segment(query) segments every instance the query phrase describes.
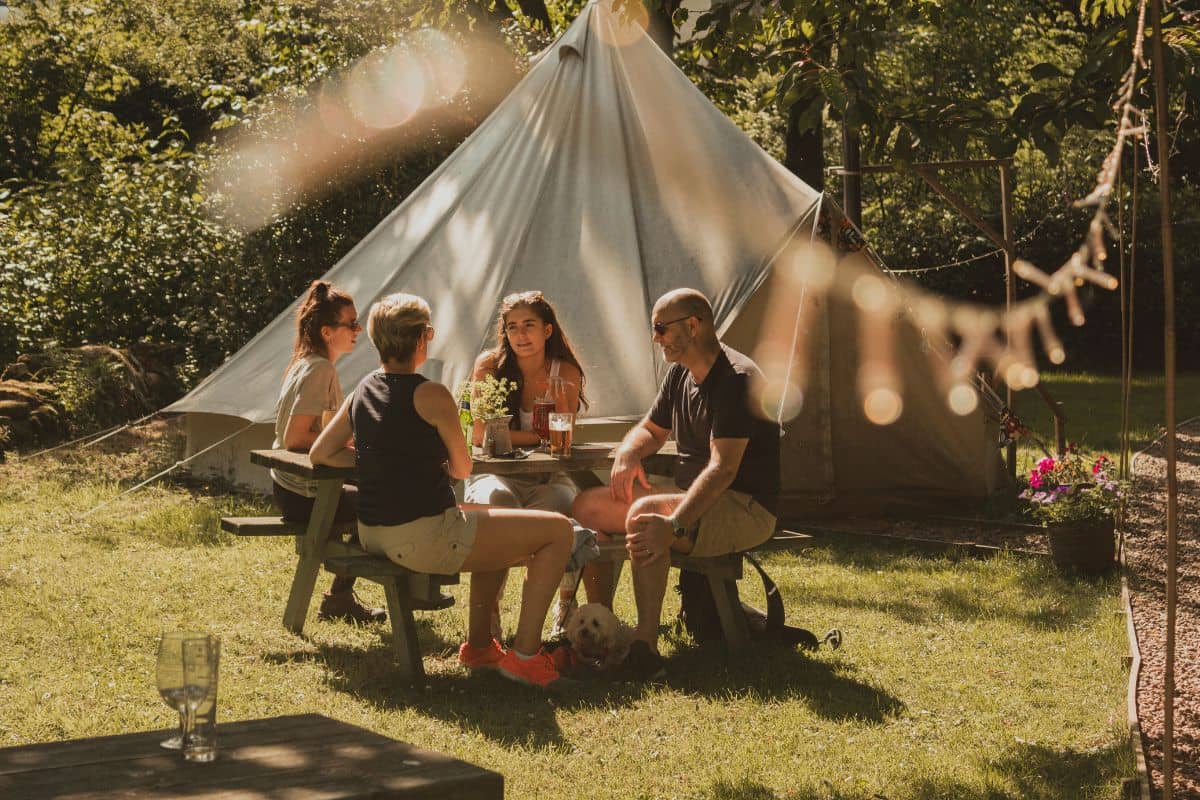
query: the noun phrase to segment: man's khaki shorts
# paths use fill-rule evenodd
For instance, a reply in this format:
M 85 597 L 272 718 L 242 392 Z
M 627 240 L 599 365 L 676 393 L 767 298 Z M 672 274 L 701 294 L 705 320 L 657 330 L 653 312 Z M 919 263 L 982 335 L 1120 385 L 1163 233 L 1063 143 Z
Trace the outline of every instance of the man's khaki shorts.
M 690 555 L 701 557 L 708 557 L 749 550 L 765 542 L 774 534 L 777 518 L 768 511 L 748 494 L 734 490 L 727 490 L 718 497 L 716 503 L 700 518 L 696 540 Z
M 457 574 L 475 543 L 479 512 L 465 511 L 455 506 L 445 510 L 442 514 L 420 518 L 404 524 L 391 526 L 375 526 L 359 523 L 358 532 L 361 545 L 367 552 L 385 557 L 397 564 L 415 572 L 444 575 Z

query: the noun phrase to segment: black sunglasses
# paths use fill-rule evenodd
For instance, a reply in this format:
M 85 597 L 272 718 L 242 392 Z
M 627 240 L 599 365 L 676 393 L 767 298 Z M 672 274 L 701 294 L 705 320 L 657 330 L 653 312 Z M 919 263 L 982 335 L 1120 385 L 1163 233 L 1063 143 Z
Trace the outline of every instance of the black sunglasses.
M 664 336 L 669 326 L 694 317 L 697 315 L 687 315 L 670 321 L 664 322 L 653 323 L 652 328 L 655 334 L 659 336 Z

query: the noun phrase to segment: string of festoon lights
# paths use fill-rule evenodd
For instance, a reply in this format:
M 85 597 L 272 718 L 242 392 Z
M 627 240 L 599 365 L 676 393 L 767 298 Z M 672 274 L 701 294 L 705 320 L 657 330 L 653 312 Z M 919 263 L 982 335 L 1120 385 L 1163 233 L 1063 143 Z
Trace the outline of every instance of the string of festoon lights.
M 1106 210 L 1119 173 L 1122 152 L 1128 140 L 1145 137 L 1145 113 L 1135 105 L 1138 72 L 1147 66 L 1142 53 L 1147 0 L 1140 1 L 1131 64 L 1124 74 L 1113 108 L 1118 118 L 1113 146 L 1104 159 L 1092 191 L 1073 205 L 1094 210 L 1082 243 L 1058 269 L 1048 273 L 1023 258 L 1013 261 L 1013 273 L 1041 290 L 1005 309 L 944 299 L 887 274 L 866 247 L 853 252 L 838 252 L 814 236 L 794 236 L 775 258 L 777 287 L 772 294 L 755 357 L 768 377 L 756 392 L 763 413 L 783 421 L 794 419 L 803 407 L 811 365 L 811 348 L 821 333 L 822 300 L 829 294 L 852 304 L 857 313 L 859 356 L 857 387 L 864 416 L 877 425 L 893 424 L 903 412 L 902 385 L 895 355 L 896 322 L 905 315 L 924 335 L 937 385 L 952 413 L 970 415 L 978 408 L 977 373 L 988 367 L 1013 390 L 1036 387 L 1039 379 L 1034 350 L 1034 332 L 1051 364 L 1063 364 L 1067 354 L 1051 320 L 1051 306 L 1061 299 L 1073 326 L 1086 323 L 1079 290 L 1089 284 L 1108 290 L 1117 289 L 1118 279 L 1104 270 L 1107 257 L 1106 237 L 1119 238 Z M 819 221 L 815 213 L 803 228 L 808 235 Z

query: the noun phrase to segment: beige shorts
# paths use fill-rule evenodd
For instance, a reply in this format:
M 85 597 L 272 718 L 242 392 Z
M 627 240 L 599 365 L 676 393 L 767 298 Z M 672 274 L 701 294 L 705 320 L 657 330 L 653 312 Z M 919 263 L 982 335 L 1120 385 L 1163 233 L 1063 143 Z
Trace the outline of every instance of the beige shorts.
M 697 536 L 691 555 L 699 557 L 708 557 L 749 550 L 765 542 L 774 534 L 777 518 L 748 494 L 733 490 L 727 490 L 718 497 L 716 502 L 700 519 Z
M 455 505 L 439 515 L 424 517 L 400 525 L 388 526 L 375 526 L 359 523 L 358 532 L 361 545 L 367 552 L 384 556 L 393 562 L 415 572 L 443 575 L 450 575 L 458 572 L 474 545 L 478 522 L 478 512 L 464 512 Z
M 566 473 L 556 473 L 549 476 L 500 476 L 487 474 L 468 477 L 464 491 L 464 502 L 501 507 L 554 511 L 570 517 L 573 500 L 580 490 Z

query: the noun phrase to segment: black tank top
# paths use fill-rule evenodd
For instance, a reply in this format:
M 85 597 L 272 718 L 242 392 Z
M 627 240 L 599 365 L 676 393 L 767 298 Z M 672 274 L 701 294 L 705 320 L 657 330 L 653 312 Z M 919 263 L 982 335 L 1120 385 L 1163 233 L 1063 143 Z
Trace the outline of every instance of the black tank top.
M 428 379 L 418 374 L 391 374 L 375 371 L 362 380 L 351 398 L 350 419 L 354 434 L 359 485 L 357 510 L 360 521 L 370 525 L 398 525 L 423 517 L 439 515 L 456 503 L 444 465 L 448 456 L 443 441 L 435 428 L 423 420 L 415 409 L 413 399 L 416 388 Z

